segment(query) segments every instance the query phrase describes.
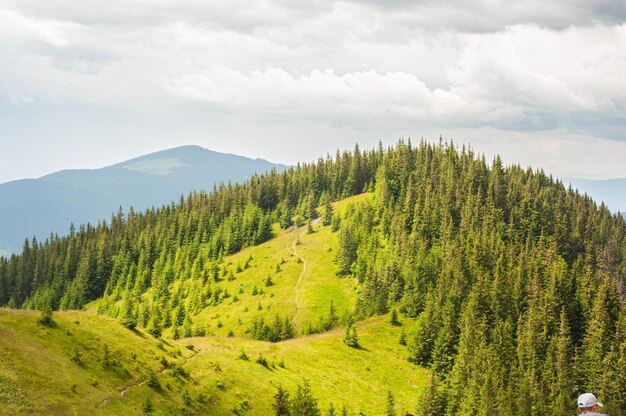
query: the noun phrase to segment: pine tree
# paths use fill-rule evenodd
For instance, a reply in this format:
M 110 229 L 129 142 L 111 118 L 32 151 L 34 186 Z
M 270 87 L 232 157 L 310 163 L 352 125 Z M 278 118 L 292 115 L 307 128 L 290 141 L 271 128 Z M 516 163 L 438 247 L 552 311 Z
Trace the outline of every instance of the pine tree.
M 291 321 L 286 317 L 285 317 L 282 324 L 282 331 L 280 335 L 281 340 L 284 340 L 294 338 L 296 335 L 296 330 Z
M 390 315 L 389 322 L 392 326 L 397 326 L 401 325 L 400 320 L 399 322 L 397 312 L 395 308 L 394 307 L 391 311 Z
M 574 377 L 571 360 L 573 353 L 573 348 L 571 344 L 569 325 L 564 308 L 561 312 L 559 333 L 554 336 L 548 349 L 548 356 L 546 362 L 547 369 L 551 372 L 550 377 L 547 377 L 551 382 L 550 390 L 551 394 L 550 400 L 551 406 L 555 415 L 564 415 L 572 414 L 576 410 L 571 398 L 575 393 L 573 381 Z
M 407 345 L 406 336 L 404 329 L 405 328 L 402 328 L 400 334 L 398 341 L 400 345 L 406 346 Z
M 611 345 L 609 341 L 611 320 L 608 308 L 608 291 L 606 286 L 602 285 L 599 289 L 594 301 L 590 319 L 587 325 L 587 331 L 583 340 L 583 345 L 584 349 L 581 358 L 580 369 L 586 391 L 598 391 L 601 389 L 603 376 L 605 369 L 603 361 L 606 354 Z
M 38 320 L 39 323 L 46 326 L 52 326 L 54 322 L 53 319 L 53 314 L 52 310 L 49 306 L 45 306 L 40 313 L 40 316 Z
M 395 407 L 395 401 L 392 393 L 391 390 L 388 390 L 387 395 L 387 404 L 386 409 L 385 416 L 396 416 Z
M 137 326 L 137 319 L 135 313 L 135 304 L 133 300 L 132 295 L 129 293 L 123 303 L 122 309 L 122 313 L 120 321 L 125 327 L 132 330 Z
M 345 335 L 344 334 L 343 342 L 350 347 L 351 347 L 355 348 L 360 346 L 359 345 L 358 334 L 355 326 L 353 322 L 350 322 L 346 328 Z
M 339 236 L 339 245 L 335 259 L 337 263 L 338 267 L 337 275 L 341 276 L 350 274 L 352 265 L 356 259 L 357 255 L 357 244 L 354 238 L 353 232 L 349 226 L 343 226 L 340 231 Z
M 291 415 L 290 409 L 291 403 L 290 405 L 289 394 L 286 389 L 283 388 L 280 384 L 274 397 L 274 401 L 272 407 L 274 411 L 274 415 L 279 416 L 286 416 Z
M 418 404 L 417 413 L 423 416 L 436 416 L 445 414 L 445 401 L 440 391 L 440 384 L 435 374 L 431 373 L 429 377 L 427 386 L 423 391 L 418 400 Z
M 324 215 L 322 221 L 323 226 L 330 226 L 333 220 L 333 208 L 330 202 L 330 198 L 326 196 L 325 200 L 325 204 Z
M 317 404 L 317 400 L 313 397 L 308 380 L 305 379 L 302 385 L 298 385 L 296 392 L 290 404 L 291 416 L 320 416 L 321 414 Z
M 142 402 L 142 411 L 147 415 L 151 415 L 154 409 L 152 399 L 150 395 L 148 393 L 148 396 L 147 394 Z

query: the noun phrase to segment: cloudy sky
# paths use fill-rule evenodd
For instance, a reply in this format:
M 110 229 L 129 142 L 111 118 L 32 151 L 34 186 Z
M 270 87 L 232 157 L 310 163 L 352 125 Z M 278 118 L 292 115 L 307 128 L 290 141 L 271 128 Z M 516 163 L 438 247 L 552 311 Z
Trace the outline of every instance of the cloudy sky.
M 451 139 L 486 155 L 501 154 L 505 162 L 541 167 L 555 175 L 588 178 L 626 177 L 626 3 L 622 0 L 449 0 L 445 1 L 371 0 L 358 1 L 250 0 L 0 0 L 0 183 L 17 178 L 36 177 L 65 168 L 100 167 L 146 153 L 185 144 L 197 144 L 207 148 L 288 163 L 311 160 L 339 149 L 396 142 L 400 138 Z

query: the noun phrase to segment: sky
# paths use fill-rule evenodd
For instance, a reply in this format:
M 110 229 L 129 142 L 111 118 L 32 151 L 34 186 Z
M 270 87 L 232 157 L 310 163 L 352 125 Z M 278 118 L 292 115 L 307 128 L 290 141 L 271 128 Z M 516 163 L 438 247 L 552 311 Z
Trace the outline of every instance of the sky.
M 0 183 L 21 178 L 38 177 L 61 169 L 102 167 L 151 152 L 187 144 L 288 164 L 311 160 L 359 145 L 363 148 L 394 144 L 400 139 L 439 141 L 439 137 L 469 146 L 490 158 L 499 153 L 504 161 L 542 169 L 557 176 L 598 179 L 626 177 L 626 3 L 622 0 L 449 0 L 445 1 L 371 0 L 351 1 L 239 0 L 0 0 Z

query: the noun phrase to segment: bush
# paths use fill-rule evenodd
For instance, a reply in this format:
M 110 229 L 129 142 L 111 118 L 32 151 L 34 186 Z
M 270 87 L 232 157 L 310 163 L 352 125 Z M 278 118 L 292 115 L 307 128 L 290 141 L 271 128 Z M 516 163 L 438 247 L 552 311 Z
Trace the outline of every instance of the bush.
M 147 395 L 144 399 L 142 403 L 142 411 L 147 415 L 148 415 L 152 414 L 153 408 L 153 404 L 150 395 Z
M 392 309 L 389 320 L 389 323 L 393 326 L 400 326 L 401 324 L 398 318 L 398 315 L 396 309 Z
M 254 361 L 257 363 L 261 365 L 266 368 L 269 368 L 269 364 L 266 358 L 259 354 L 259 357 Z
M 107 344 L 104 344 L 102 355 L 100 358 L 100 361 L 103 367 L 103 368 L 107 368 L 111 366 L 113 363 L 109 349 Z
M 192 400 L 190 395 L 187 389 L 184 389 L 181 396 L 182 399 L 184 404 L 187 406 L 191 406 L 192 404 Z
M 350 323 L 346 328 L 346 330 L 343 341 L 347 346 L 355 348 L 359 347 L 358 336 L 356 328 L 353 323 Z
M 51 326 L 54 322 L 52 318 L 53 318 L 53 314 L 52 310 L 49 306 L 42 308 L 38 322 L 41 324 L 47 326 Z
M 83 364 L 82 363 L 82 355 L 80 351 L 81 350 L 76 349 L 73 354 L 70 360 L 79 365 Z
M 171 373 L 174 377 L 178 377 L 187 378 L 189 375 L 188 371 L 183 367 L 177 364 L 173 364 L 171 368 Z
M 149 372 L 146 382 L 146 385 L 151 388 L 155 390 L 159 390 L 161 389 L 161 385 L 157 375 L 152 369 Z

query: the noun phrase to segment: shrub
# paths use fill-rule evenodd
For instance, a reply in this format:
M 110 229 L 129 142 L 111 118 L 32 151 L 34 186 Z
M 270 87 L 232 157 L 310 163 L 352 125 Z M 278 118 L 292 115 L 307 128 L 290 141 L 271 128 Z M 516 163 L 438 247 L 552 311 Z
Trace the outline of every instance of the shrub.
M 147 395 L 144 399 L 142 403 L 142 411 L 147 415 L 148 415 L 152 414 L 153 408 L 153 404 L 150 395 Z
M 269 368 L 269 364 L 266 358 L 259 354 L 259 357 L 254 361 L 257 363 L 261 365 L 266 368 Z
M 183 367 L 177 364 L 173 364 L 171 368 L 171 372 L 172 376 L 177 377 L 187 378 L 189 375 L 188 371 Z
M 47 326 L 51 326 L 54 322 L 52 318 L 53 318 L 53 314 L 52 310 L 49 306 L 42 308 L 38 322 L 41 324 Z
M 159 390 L 161 389 L 161 385 L 157 375 L 154 371 L 154 370 L 150 369 L 148 375 L 146 382 L 146 385 L 151 388 L 155 390 Z
M 73 354 L 70 360 L 79 365 L 83 364 L 82 363 L 82 355 L 80 351 L 81 350 L 76 349 Z

